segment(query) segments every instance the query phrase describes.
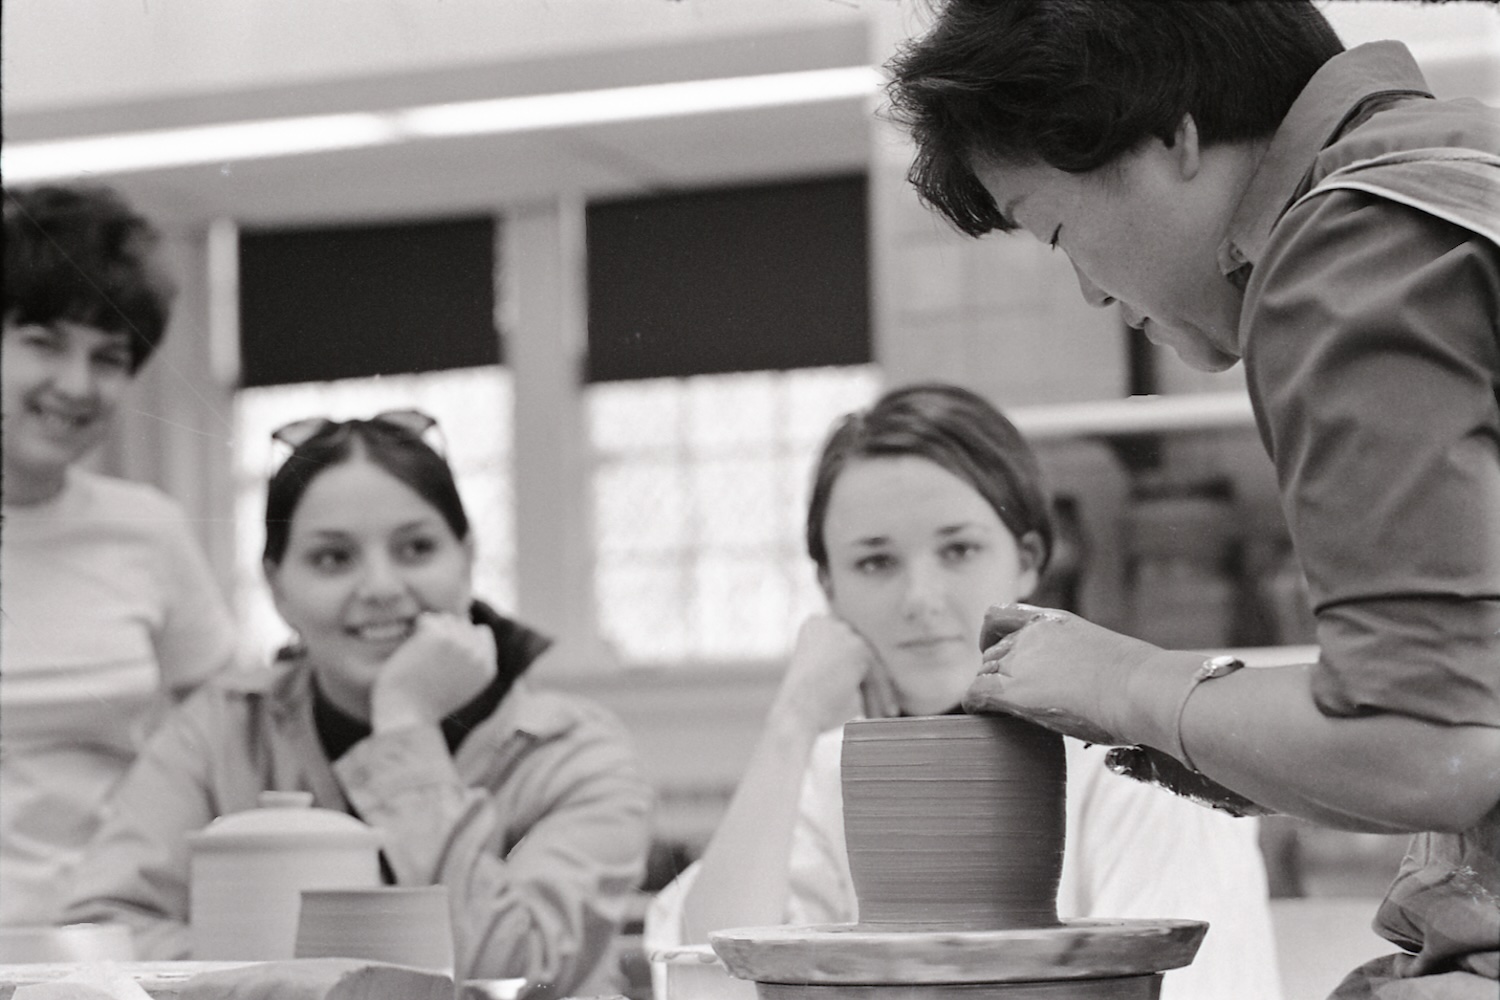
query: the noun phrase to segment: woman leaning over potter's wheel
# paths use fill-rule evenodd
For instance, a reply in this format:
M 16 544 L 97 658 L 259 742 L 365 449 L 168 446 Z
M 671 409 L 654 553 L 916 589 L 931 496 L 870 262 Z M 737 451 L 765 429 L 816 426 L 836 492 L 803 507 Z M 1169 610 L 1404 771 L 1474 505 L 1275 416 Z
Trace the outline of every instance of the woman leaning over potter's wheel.
M 979 667 L 978 637 L 985 606 L 999 594 L 1018 599 L 1034 590 L 1051 551 L 1052 527 L 1035 456 L 1008 419 L 975 393 L 943 384 L 899 388 L 837 424 L 817 464 L 807 518 L 807 544 L 829 611 L 805 622 L 751 761 L 702 859 L 656 898 L 647 919 L 647 948 L 706 941 L 710 931 L 734 927 L 849 923 L 858 917 L 845 846 L 839 766 L 843 722 L 865 715 L 933 715 L 954 711 Z M 1207 919 L 1211 928 L 1193 965 L 1166 973 L 1161 996 L 1167 1000 L 1275 1000 L 1280 994 L 1256 824 L 1204 808 L 1107 771 L 1102 749 L 1068 739 L 1065 850 L 1058 899 L 1059 917 Z
M 1126 320 L 1200 370 L 1223 370 L 1242 358 L 1261 437 L 1276 466 L 1283 510 L 1316 607 L 1319 660 L 1299 667 L 1241 670 L 1231 661 L 1159 649 L 1069 615 L 1004 604 L 988 618 L 984 669 L 965 701 L 972 710 L 1006 710 L 1091 741 L 1154 747 L 1258 804 L 1345 829 L 1419 834 L 1377 914 L 1375 927 L 1401 951 L 1354 970 L 1334 994 L 1338 998 L 1496 998 L 1500 969 L 1500 111 L 1473 100 L 1436 100 L 1404 45 L 1383 41 L 1347 50 L 1311 2 L 948 0 L 928 33 L 892 62 L 894 111 L 917 139 L 912 179 L 925 199 L 968 234 L 1021 229 L 1068 254 L 1090 303 L 1120 306 Z
M 647 853 L 649 791 L 623 726 L 600 707 L 579 699 L 531 688 L 523 675 L 548 652 L 549 640 L 472 597 L 473 538 L 450 468 L 425 438 L 435 422 L 416 411 L 398 411 L 363 420 L 298 422 L 276 432 L 293 450 L 268 484 L 264 565 L 276 608 L 301 639 L 271 670 L 204 688 L 169 719 L 126 778 L 80 872 L 68 919 L 130 925 L 142 958 L 180 959 L 188 956 L 189 836 L 218 816 L 252 808 L 263 790 L 311 792 L 317 805 L 357 814 L 381 833 L 387 882 L 447 886 L 459 978 L 524 978 L 563 997 L 579 989 L 606 954 Z

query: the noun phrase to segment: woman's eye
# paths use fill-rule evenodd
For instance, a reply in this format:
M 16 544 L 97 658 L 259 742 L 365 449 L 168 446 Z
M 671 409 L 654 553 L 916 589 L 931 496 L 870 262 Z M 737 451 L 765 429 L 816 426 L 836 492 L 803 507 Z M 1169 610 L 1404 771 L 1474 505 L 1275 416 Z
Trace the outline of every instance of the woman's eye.
M 48 327 L 40 326 L 29 326 L 24 329 L 22 336 L 23 342 L 31 347 L 54 352 L 63 349 L 63 340 L 57 332 Z
M 101 368 L 112 371 L 129 371 L 131 360 L 128 351 L 122 350 L 120 351 L 112 351 L 96 354 L 93 359 L 94 364 Z
M 1061 229 L 1061 225 L 1058 225 L 1054 230 L 1048 242 L 1048 247 L 1055 250 L 1057 247 Z
M 307 556 L 307 561 L 314 569 L 327 573 L 336 572 L 345 568 L 352 562 L 352 556 L 346 551 L 338 549 L 322 549 L 313 551 Z
M 399 556 L 408 561 L 420 560 L 432 554 L 437 548 L 437 542 L 431 538 L 417 537 L 403 541 L 398 548 Z
M 954 542 L 944 547 L 942 551 L 943 557 L 950 562 L 960 562 L 968 559 L 980 551 L 981 545 L 971 542 Z
M 855 569 L 859 572 L 865 574 L 873 574 L 885 571 L 894 566 L 894 561 L 890 556 L 882 554 L 864 556 L 855 562 Z

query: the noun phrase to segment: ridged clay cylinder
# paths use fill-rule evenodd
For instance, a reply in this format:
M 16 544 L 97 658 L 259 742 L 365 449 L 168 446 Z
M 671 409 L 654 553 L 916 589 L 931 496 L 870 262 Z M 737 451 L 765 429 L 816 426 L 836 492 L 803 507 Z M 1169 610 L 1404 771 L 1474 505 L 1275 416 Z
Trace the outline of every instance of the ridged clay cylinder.
M 995 930 L 1058 926 L 1056 899 L 1064 846 L 1065 761 L 1061 736 L 1016 717 L 948 715 L 852 721 L 845 726 L 841 767 L 846 841 L 859 909 L 859 924 L 866 927 Z

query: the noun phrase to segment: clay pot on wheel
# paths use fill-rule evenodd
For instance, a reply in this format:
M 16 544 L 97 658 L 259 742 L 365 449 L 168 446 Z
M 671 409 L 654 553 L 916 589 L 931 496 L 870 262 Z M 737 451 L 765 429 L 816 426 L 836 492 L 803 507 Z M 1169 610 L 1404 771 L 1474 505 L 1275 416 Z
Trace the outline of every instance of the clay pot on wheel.
M 946 716 L 856 720 L 845 725 L 841 767 L 846 839 L 862 927 L 992 930 L 1057 926 L 1056 896 L 1064 847 L 1065 758 L 1061 736 L 1012 716 Z

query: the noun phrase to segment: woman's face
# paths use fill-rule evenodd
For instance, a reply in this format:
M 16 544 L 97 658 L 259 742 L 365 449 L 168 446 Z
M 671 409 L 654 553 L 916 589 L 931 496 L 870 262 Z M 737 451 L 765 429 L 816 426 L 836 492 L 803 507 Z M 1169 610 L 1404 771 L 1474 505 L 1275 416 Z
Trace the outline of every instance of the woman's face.
M 6 473 L 31 481 L 60 483 L 63 471 L 100 443 L 132 378 L 128 335 L 65 320 L 42 324 L 22 324 L 5 319 L 0 374 L 3 379 L 3 440 Z
M 1020 543 L 977 489 L 932 461 L 916 456 L 859 459 L 846 467 L 833 485 L 823 529 L 829 564 L 822 581 L 833 611 L 871 643 L 886 667 L 905 711 L 914 714 L 938 714 L 956 706 L 980 667 L 979 635 L 984 613 L 991 604 L 1018 600 L 1036 587 L 1040 550 L 1034 535 Z
M 411 634 L 421 612 L 466 613 L 471 599 L 472 546 L 457 538 L 439 511 L 413 489 L 367 459 L 358 457 L 321 472 L 306 489 L 292 516 L 286 550 L 279 565 L 266 564 L 266 573 L 279 614 L 300 636 L 324 693 L 337 705 L 358 716 L 366 706 L 370 690 L 383 664 Z
M 1239 360 L 1238 320 L 1242 296 L 1219 269 L 1217 253 L 1238 198 L 1238 159 L 1221 152 L 1183 159 L 1192 133 L 1168 148 L 1158 138 L 1121 157 L 1114 168 L 1075 175 L 1044 164 L 976 166 L 976 176 L 1002 210 L 1040 241 L 1068 254 L 1085 300 L 1098 308 L 1117 303 L 1126 324 L 1141 329 L 1150 341 L 1174 349 L 1188 366 L 1205 371 L 1224 370 Z

